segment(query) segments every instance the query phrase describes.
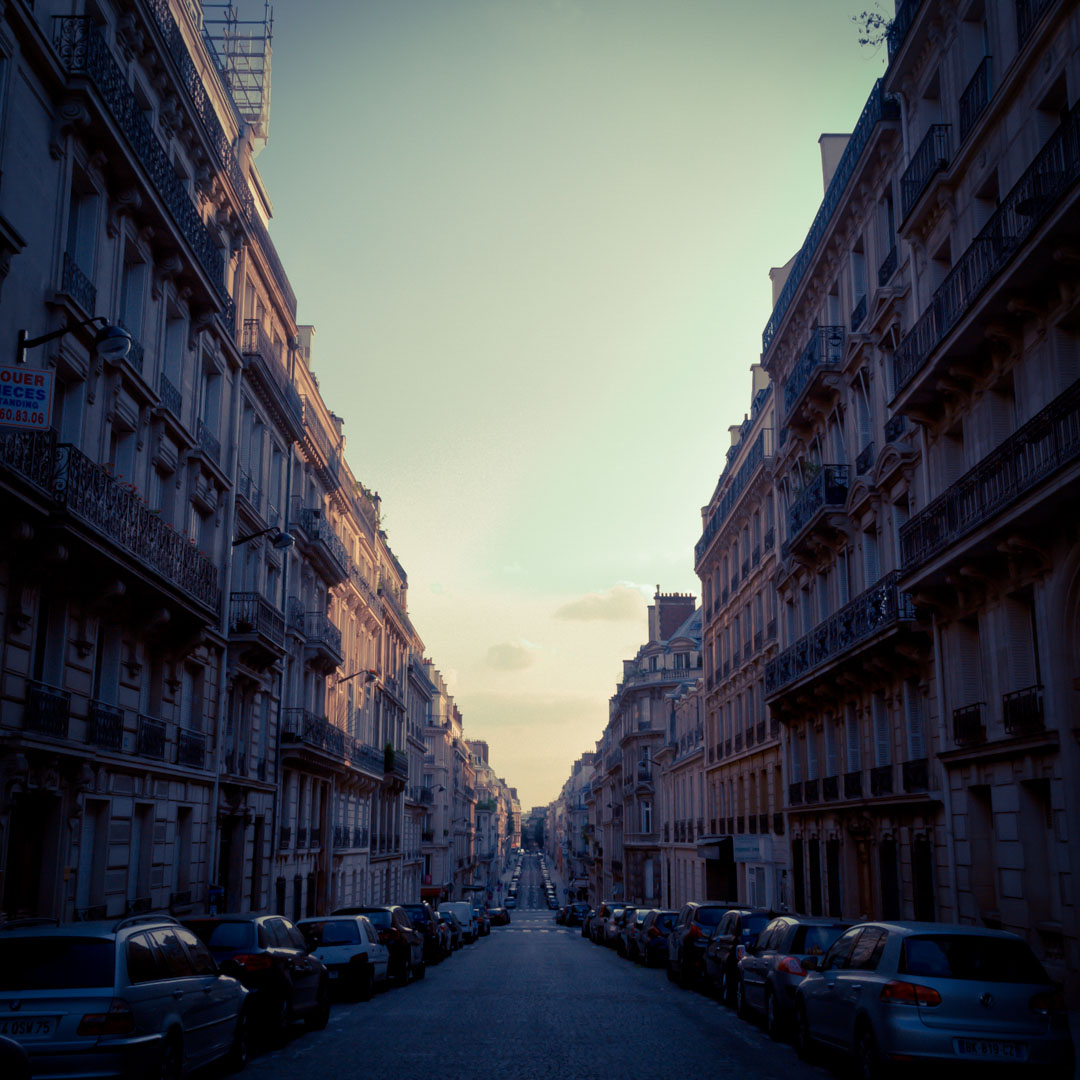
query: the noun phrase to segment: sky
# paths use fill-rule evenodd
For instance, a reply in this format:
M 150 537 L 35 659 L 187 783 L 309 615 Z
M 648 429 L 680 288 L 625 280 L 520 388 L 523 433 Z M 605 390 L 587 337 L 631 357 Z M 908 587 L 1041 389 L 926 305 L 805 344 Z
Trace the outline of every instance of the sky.
M 851 131 L 885 62 L 884 49 L 860 47 L 853 18 L 869 0 L 406 0 L 275 0 L 269 142 L 256 161 L 275 208 L 270 230 L 298 298 L 298 320 L 315 327 L 312 363 L 328 406 L 345 419 L 346 455 L 355 474 L 380 493 L 389 543 L 408 573 L 410 616 L 463 713 L 467 737 L 487 739 L 493 766 L 529 807 L 554 799 L 578 757 L 601 736 L 621 666 L 647 639 L 646 607 L 655 589 L 700 593 L 692 552 L 735 425 L 750 408 L 750 374 L 771 309 L 770 267 L 783 265 L 800 246 L 822 198 L 819 134 Z M 241 0 L 241 16 L 262 15 L 258 0 Z

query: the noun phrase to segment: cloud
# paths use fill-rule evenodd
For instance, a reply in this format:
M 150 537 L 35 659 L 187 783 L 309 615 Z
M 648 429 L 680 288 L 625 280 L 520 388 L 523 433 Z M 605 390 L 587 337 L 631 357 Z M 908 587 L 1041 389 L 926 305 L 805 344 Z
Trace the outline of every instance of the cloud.
M 555 617 L 561 619 L 587 621 L 592 620 L 621 621 L 641 618 L 644 598 L 639 587 L 625 584 L 618 584 L 605 591 L 590 593 L 578 600 L 565 604 L 555 612 Z
M 538 647 L 529 642 L 519 643 L 506 642 L 491 646 L 487 652 L 486 661 L 489 667 L 503 671 L 512 671 L 521 670 L 532 665 L 535 659 L 535 652 Z

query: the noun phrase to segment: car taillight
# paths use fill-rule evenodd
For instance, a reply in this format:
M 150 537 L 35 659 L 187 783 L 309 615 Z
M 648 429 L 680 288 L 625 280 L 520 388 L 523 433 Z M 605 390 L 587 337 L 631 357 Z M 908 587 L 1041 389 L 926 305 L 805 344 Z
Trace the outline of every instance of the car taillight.
M 881 1002 L 915 1005 L 926 1007 L 933 1007 L 941 1004 L 941 998 L 939 992 L 934 988 L 897 980 L 892 980 L 883 987 L 880 996 Z
M 126 1035 L 135 1031 L 135 1019 L 129 1004 L 122 999 L 112 999 L 107 1012 L 86 1014 L 81 1020 L 76 1033 L 80 1036 Z
M 747 955 L 747 951 L 745 946 L 741 944 L 736 946 L 736 957 L 737 961 L 743 959 Z
M 696 939 L 702 937 L 702 933 L 699 927 L 692 922 L 687 933 L 687 938 Z
M 1040 993 L 1033 996 L 1029 1002 L 1029 1009 L 1038 1016 L 1047 1016 L 1066 1012 L 1064 994 L 1060 987 L 1054 990 Z
M 785 956 L 778 962 L 776 971 L 785 973 L 799 977 L 803 977 L 808 973 L 796 956 Z
M 651 926 L 647 932 L 648 936 L 655 938 L 661 936 L 661 931 L 655 926 Z
M 259 954 L 237 954 L 231 958 L 234 963 L 241 967 L 244 971 L 251 972 L 265 971 L 271 969 L 273 962 L 272 957 L 264 952 Z

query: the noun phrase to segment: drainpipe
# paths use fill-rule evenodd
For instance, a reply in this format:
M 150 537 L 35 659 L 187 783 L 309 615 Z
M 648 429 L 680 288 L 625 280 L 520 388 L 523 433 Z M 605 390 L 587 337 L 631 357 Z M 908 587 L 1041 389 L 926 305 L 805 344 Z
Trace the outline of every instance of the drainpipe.
M 218 688 L 216 713 L 217 719 L 208 844 L 210 859 L 207 871 L 209 885 L 216 875 L 219 857 L 218 810 L 225 730 L 227 719 L 225 714 L 228 697 L 228 625 L 232 575 L 233 551 L 231 543 L 235 519 L 236 482 L 238 461 L 235 456 L 228 473 L 233 482 L 227 497 L 224 534 L 228 539 L 221 594 L 222 598 L 219 631 L 225 642 L 222 670 Z M 236 370 L 230 428 L 231 436 L 227 444 L 237 455 L 239 446 L 239 423 L 242 394 L 243 362 Z M 241 249 L 234 281 L 244 281 L 243 269 L 246 262 L 246 253 Z

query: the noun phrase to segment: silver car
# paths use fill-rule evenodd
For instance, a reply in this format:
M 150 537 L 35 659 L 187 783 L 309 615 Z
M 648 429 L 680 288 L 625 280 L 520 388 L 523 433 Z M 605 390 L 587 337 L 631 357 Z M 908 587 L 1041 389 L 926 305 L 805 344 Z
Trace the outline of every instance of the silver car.
M 33 926 L 10 924 L 0 931 L 0 1034 L 18 1041 L 30 1055 L 33 1077 L 79 1076 L 175 1079 L 205 1064 L 227 1056 L 235 1068 L 245 1065 L 248 1052 L 247 991 L 237 979 L 221 974 L 207 947 L 193 934 L 168 916 L 140 916 L 121 920 Z
M 1037 1069 L 1041 1077 L 1072 1077 L 1074 1056 L 1061 989 L 1050 980 L 1027 943 L 1011 933 L 955 924 L 907 922 L 862 923 L 841 934 L 817 964 L 812 957 L 802 960 L 803 967 L 811 969 L 798 986 L 796 997 L 796 1046 L 803 1057 L 811 1054 L 816 1043 L 833 1045 L 855 1057 L 861 1078 L 875 1078 L 896 1061 L 918 1066 L 992 1065 L 1005 1070 Z

